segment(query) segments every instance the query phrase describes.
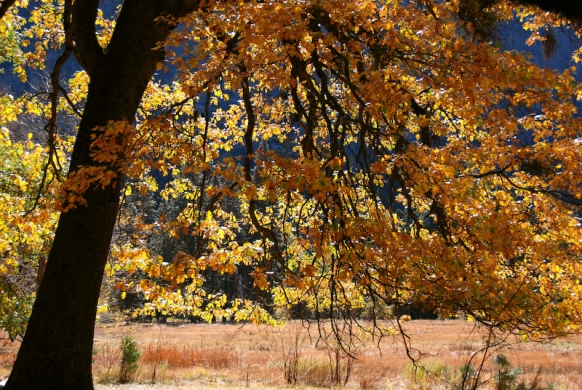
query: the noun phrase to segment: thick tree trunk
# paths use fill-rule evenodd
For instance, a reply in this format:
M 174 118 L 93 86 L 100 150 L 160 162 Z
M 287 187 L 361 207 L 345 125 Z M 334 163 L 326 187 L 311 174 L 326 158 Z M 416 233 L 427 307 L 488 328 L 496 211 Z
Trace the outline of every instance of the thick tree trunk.
M 100 288 L 118 208 L 121 173 L 118 173 L 116 186 L 91 189 L 85 195 L 88 205 L 78 207 L 61 215 L 48 262 L 22 345 L 5 390 L 23 389 L 30 390 L 40 389 L 80 390 L 93 388 L 91 368 L 95 318 Z M 82 165 L 95 165 L 90 156 L 91 131 L 98 126 L 104 126 L 110 121 L 125 121 L 132 123 L 144 91 L 155 70 L 156 64 L 164 59 L 164 52 L 152 49 L 166 38 L 172 28 L 156 18 L 164 12 L 159 0 L 125 0 L 114 34 L 105 54 L 96 55 L 98 62 L 91 65 L 89 93 L 71 160 L 71 171 Z

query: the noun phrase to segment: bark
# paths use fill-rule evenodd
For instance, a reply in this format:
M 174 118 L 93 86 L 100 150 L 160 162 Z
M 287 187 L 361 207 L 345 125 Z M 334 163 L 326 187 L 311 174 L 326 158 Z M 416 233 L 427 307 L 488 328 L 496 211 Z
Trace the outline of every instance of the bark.
M 118 172 L 116 184 L 103 188 L 94 188 L 85 193 L 86 204 L 61 215 L 54 241 L 25 336 L 5 390 L 24 389 L 28 390 L 43 389 L 78 390 L 93 389 L 91 368 L 95 318 L 101 283 L 119 204 L 119 191 L 122 175 Z M 85 45 L 87 51 L 80 53 L 91 70 L 89 92 L 71 160 L 71 172 L 81 165 L 96 165 L 90 156 L 91 133 L 94 128 L 105 125 L 110 121 L 126 121 L 132 124 L 144 91 L 156 68 L 156 64 L 164 59 L 164 50 L 151 50 L 165 40 L 173 26 L 157 19 L 161 15 L 168 15 L 166 5 L 175 2 L 154 0 L 125 0 L 112 39 L 105 53 L 91 43 Z M 98 2 L 94 0 L 77 0 L 75 13 L 80 16 L 92 11 Z M 86 36 L 87 26 L 77 26 L 77 34 Z M 191 6 L 183 11 L 194 11 L 197 2 L 184 1 Z M 73 14 L 73 23 L 80 23 Z M 87 5 L 86 11 L 80 8 Z
M 99 45 L 95 31 L 95 21 L 97 17 L 99 0 L 83 0 L 81 1 L 75 1 L 72 6 L 72 14 L 74 22 L 72 25 L 72 30 L 69 35 L 75 43 L 75 48 L 74 53 L 77 60 L 91 78 L 95 66 L 104 61 L 104 53 L 102 49 Z

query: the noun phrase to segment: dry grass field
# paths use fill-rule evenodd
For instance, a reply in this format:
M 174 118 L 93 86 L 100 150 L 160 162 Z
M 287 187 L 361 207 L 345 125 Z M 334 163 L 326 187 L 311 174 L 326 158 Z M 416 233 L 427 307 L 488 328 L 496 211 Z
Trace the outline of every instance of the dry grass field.
M 471 323 L 461 320 L 439 321 L 418 320 L 401 323 L 408 336 L 413 357 L 421 357 L 416 370 L 407 356 L 402 336 L 397 333 L 375 341 L 360 335 L 360 342 L 350 350 L 351 358 L 331 338 L 327 343 L 318 337 L 319 333 L 315 324 L 308 330 L 298 322 L 292 322 L 281 328 L 258 327 L 247 324 L 201 324 L 169 323 L 164 325 L 150 324 L 102 324 L 97 327 L 94 355 L 94 375 L 97 389 L 174 389 L 239 388 L 274 389 L 295 387 L 302 389 L 330 388 L 399 389 L 462 389 L 461 367 L 471 363 L 466 382 L 472 380 L 471 374 L 480 364 L 486 334 Z M 507 390 L 515 388 L 522 382 L 525 390 L 549 389 L 560 390 L 582 390 L 582 337 L 576 336 L 547 343 L 523 342 L 507 339 L 508 345 L 501 350 L 490 351 L 493 357 L 502 353 L 511 364 L 502 368 L 509 377 Z M 120 345 L 121 339 L 128 336 L 136 341 L 141 355 L 139 365 L 131 383 L 123 385 L 118 384 L 121 356 Z M 479 377 L 480 389 L 500 389 L 499 380 L 500 365 L 489 359 L 482 366 L 482 371 Z M 17 345 L 3 339 L 0 343 L 0 378 L 8 375 Z

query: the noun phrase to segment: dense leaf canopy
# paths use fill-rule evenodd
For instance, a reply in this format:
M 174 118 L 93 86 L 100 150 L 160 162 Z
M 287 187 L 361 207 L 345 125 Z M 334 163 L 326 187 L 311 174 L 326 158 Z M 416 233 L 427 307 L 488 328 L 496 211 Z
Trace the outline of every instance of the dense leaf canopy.
M 239 319 L 267 320 L 269 307 L 301 304 L 312 312 L 343 318 L 368 302 L 401 305 L 413 303 L 448 318 L 462 310 L 482 323 L 516 332 L 551 336 L 579 330 L 582 323 L 582 231 L 579 220 L 582 201 L 582 173 L 580 121 L 575 101 L 581 90 L 569 71 L 559 73 L 534 65 L 527 54 L 504 50 L 494 43 L 495 23 L 519 17 L 534 39 L 543 40 L 545 28 L 570 23 L 535 9 L 498 2 L 476 14 L 473 2 L 407 1 L 278 0 L 209 2 L 182 19 L 165 44 L 167 58 L 148 87 L 134 125 L 115 121 L 95 133 L 92 156 L 99 164 L 72 172 L 65 186 L 61 208 L 83 207 L 83 192 L 94 186 L 109 185 L 120 169 L 126 178 L 125 196 L 152 191 L 166 199 L 187 199 L 176 218 L 153 221 L 133 219 L 136 235 L 111 250 L 116 263 L 109 266 L 109 274 L 122 270 L 150 276 L 133 286 L 145 294 L 158 311 L 203 315 L 202 310 L 225 311 Z M 15 5 L 1 21 L 0 39 L 10 42 L 0 55 L 16 63 L 16 72 L 25 77 L 24 65 L 43 67 L 47 49 L 65 44 L 61 2 L 42 1 L 25 22 Z M 252 267 L 256 293 L 252 300 L 208 294 L 204 289 L 205 270 L 234 274 L 242 265 Z M 196 250 L 176 253 L 171 262 L 163 262 L 144 245 L 142 239 L 155 229 L 178 238 L 195 237 Z M 87 73 L 77 73 L 69 82 L 58 101 L 60 111 L 82 111 L 88 82 Z M 99 44 L 106 48 L 115 22 L 98 13 L 96 25 Z M 167 176 L 161 189 L 152 174 Z M 50 100 L 44 112 L 52 119 Z M 34 39 L 35 51 L 24 48 Z

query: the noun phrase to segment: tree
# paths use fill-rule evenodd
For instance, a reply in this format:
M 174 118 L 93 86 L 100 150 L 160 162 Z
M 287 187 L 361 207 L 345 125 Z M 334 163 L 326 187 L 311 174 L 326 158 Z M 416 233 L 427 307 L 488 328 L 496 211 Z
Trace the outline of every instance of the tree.
M 438 310 L 446 317 L 461 309 L 485 325 L 532 336 L 556 336 L 581 329 L 581 229 L 577 218 L 582 200 L 579 121 L 573 99 L 580 90 L 568 71 L 560 74 L 534 66 L 523 54 L 504 52 L 487 42 L 476 17 L 460 16 L 458 2 L 334 1 L 221 2 L 125 0 L 114 25 L 100 22 L 104 29 L 97 36 L 98 0 L 64 0 L 52 22 L 62 18 L 62 30 L 56 29 L 54 41 L 65 47 L 53 74 L 53 108 L 61 91 L 57 69 L 72 52 L 91 78 L 66 183 L 61 215 L 45 273 L 7 389 L 34 388 L 92 389 L 91 350 L 96 306 L 124 178 L 148 181 L 149 166 L 163 173 L 193 173 L 220 179 L 221 186 L 190 186 L 187 181 L 174 181 L 166 191 L 190 192 L 193 198 L 173 227 L 204 239 L 204 254 L 182 254 L 173 261 L 167 278 L 191 279 L 195 288 L 205 268 L 234 273 L 238 264 L 252 265 L 256 291 L 266 304 L 304 303 L 316 313 L 326 312 L 331 318 L 346 317 L 367 298 L 395 304 L 413 303 Z M 527 18 L 529 10 L 498 3 L 489 9 L 498 19 L 511 19 L 515 9 Z M 177 83 L 168 86 L 151 80 L 156 69 L 173 66 Z M 243 217 L 238 219 L 220 206 L 229 198 L 238 198 Z M 265 314 L 249 303 L 238 302 L 246 319 Z M 242 244 L 236 241 L 237 232 L 249 230 L 257 239 Z M 199 104 L 216 106 L 200 117 Z M 163 276 L 163 263 L 149 270 Z M 269 140 L 272 150 L 260 146 L 259 140 Z
M 122 172 L 118 172 L 108 186 L 93 188 L 84 192 L 85 205 L 61 214 L 42 283 L 35 301 L 27 332 L 6 388 L 34 388 L 92 389 L 91 356 L 97 301 L 113 228 L 118 209 Z M 144 91 L 157 66 L 164 58 L 163 48 L 155 50 L 175 26 L 172 17 L 178 18 L 197 9 L 199 1 L 125 1 L 119 13 L 116 26 L 106 51 L 99 44 L 94 31 L 99 2 L 95 0 L 67 1 L 60 5 L 64 34 L 65 48 L 59 61 L 63 61 L 73 52 L 90 77 L 89 90 L 70 163 L 70 177 L 82 166 L 90 167 L 98 164 L 91 157 L 91 137 L 95 128 L 102 128 L 112 121 L 124 121 L 130 126 L 133 121 Z M 58 74 L 53 86 L 59 94 Z M 124 134 L 120 134 L 120 144 Z

